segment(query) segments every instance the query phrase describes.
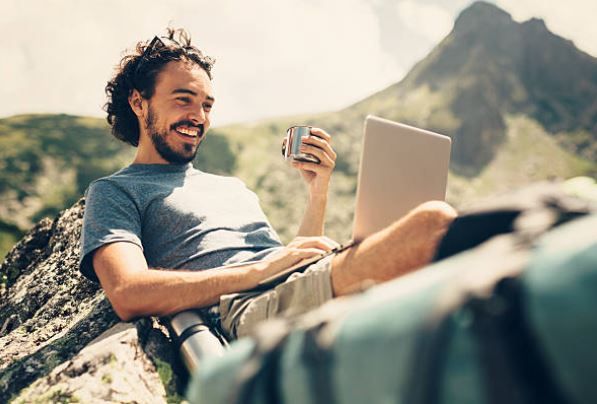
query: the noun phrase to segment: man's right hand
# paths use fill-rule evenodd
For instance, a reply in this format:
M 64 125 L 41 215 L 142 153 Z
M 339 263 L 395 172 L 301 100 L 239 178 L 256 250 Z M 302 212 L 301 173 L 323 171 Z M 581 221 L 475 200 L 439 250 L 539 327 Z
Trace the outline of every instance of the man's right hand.
M 117 242 L 105 245 L 97 249 L 93 256 L 93 266 L 103 288 L 115 311 L 122 320 L 127 321 L 139 316 L 152 315 L 161 316 L 179 312 L 194 307 L 204 307 L 218 302 L 221 295 L 255 288 L 260 281 L 269 277 L 306 259 L 328 252 L 338 244 L 326 237 L 298 237 L 285 247 L 270 256 L 265 260 L 257 263 L 249 264 L 244 268 L 235 266 L 231 268 L 216 268 L 199 271 L 177 270 L 159 270 L 149 269 L 141 248 L 129 242 Z
M 263 262 L 264 265 L 259 265 L 255 267 L 260 280 L 270 277 L 290 267 L 312 258 L 326 253 L 339 246 L 337 242 L 325 236 L 316 236 L 314 237 L 296 237 L 285 247 L 267 257 Z

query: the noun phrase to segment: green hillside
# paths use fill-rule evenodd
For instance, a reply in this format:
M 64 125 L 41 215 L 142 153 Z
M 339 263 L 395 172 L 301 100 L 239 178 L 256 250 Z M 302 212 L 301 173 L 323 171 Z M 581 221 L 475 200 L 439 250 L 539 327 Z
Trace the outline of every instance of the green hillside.
M 201 147 L 195 165 L 204 171 L 238 176 L 257 192 L 268 217 L 286 242 L 297 232 L 307 196 L 300 175 L 283 162 L 280 150 L 286 128 L 297 123 L 324 128 L 333 136 L 333 146 L 339 155 L 332 180 L 327 221 L 327 235 L 345 241 L 350 235 L 363 123 L 365 115 L 372 114 L 444 133 L 453 138 L 453 155 L 448 187 L 448 201 L 460 207 L 536 180 L 566 178 L 586 174 L 594 177 L 597 172 L 597 59 L 580 51 L 570 42 L 551 33 L 539 19 L 517 24 L 507 13 L 488 3 L 477 2 L 462 12 L 449 35 L 401 81 L 341 111 L 310 115 L 284 117 L 211 129 Z M 131 161 L 134 149 L 112 138 L 104 120 L 64 115 L 22 115 L 0 120 L 0 257 L 35 222 L 45 216 L 52 216 L 78 199 L 92 180 L 115 171 Z
M 42 217 L 53 217 L 61 210 L 71 205 L 80 198 L 91 181 L 111 173 L 130 163 L 134 154 L 134 149 L 112 137 L 105 120 L 65 115 L 37 115 L 18 115 L 0 120 L 0 257 L 4 256 L 25 231 Z M 236 166 L 235 155 L 228 146 L 226 139 L 213 131 L 206 143 L 205 152 L 199 156 L 197 163 L 208 171 L 219 173 L 233 173 Z
M 483 199 L 521 187 L 535 181 L 565 179 L 580 175 L 595 175 L 597 166 L 587 160 L 580 158 L 561 147 L 553 137 L 548 134 L 542 126 L 532 119 L 522 115 L 514 116 L 508 115 L 506 119 L 505 141 L 489 164 L 485 166 L 477 177 L 471 179 L 452 173 L 449 178 L 448 199 L 457 206 L 463 207 Z
M 332 181 L 326 229 L 329 236 L 342 240 L 350 237 L 358 161 L 361 145 L 362 121 L 341 123 L 343 112 L 321 115 L 315 118 L 301 117 L 265 121 L 249 125 L 237 125 L 220 128 L 220 132 L 233 143 L 238 142 L 240 153 L 237 160 L 238 168 L 235 173 L 257 192 L 272 223 L 284 239 L 289 240 L 297 231 L 306 195 L 299 174 L 284 163 L 280 153 L 281 140 L 286 127 L 296 124 L 307 124 L 327 129 L 333 136 L 333 144 L 339 155 L 338 162 Z M 596 175 L 597 165 L 566 150 L 539 124 L 530 117 L 507 115 L 506 120 L 505 140 L 493 159 L 474 177 L 463 176 L 452 171 L 449 177 L 447 197 L 452 204 L 461 207 L 479 200 L 535 181 L 549 179 L 564 179 L 580 175 Z
M 0 197 L 2 201 L 0 208 L 0 252 L 3 253 L 20 237 L 22 232 L 44 216 L 52 216 L 77 200 L 90 181 L 119 167 L 126 158 L 119 145 L 105 136 L 106 126 L 98 119 L 61 115 L 22 115 L 0 120 Z

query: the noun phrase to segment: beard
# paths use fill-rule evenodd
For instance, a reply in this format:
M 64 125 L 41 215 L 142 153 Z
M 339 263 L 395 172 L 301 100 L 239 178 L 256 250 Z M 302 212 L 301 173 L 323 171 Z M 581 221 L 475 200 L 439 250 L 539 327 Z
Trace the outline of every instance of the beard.
M 167 143 L 166 138 L 168 135 L 168 129 L 164 129 L 161 133 L 156 123 L 157 117 L 150 104 L 148 110 L 148 114 L 146 120 L 147 129 L 153 144 L 156 150 L 161 157 L 170 163 L 181 165 L 186 164 L 193 161 L 198 151 L 198 145 L 196 146 L 187 143 L 183 144 L 182 150 L 178 151 L 174 149 Z M 173 128 L 182 123 L 180 122 L 171 126 Z M 200 130 L 203 135 L 203 127 Z

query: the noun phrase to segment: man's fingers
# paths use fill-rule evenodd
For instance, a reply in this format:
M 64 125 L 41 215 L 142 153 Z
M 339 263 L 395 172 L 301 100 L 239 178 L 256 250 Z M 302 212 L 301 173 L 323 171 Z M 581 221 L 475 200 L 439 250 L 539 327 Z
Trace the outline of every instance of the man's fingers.
M 321 164 L 328 167 L 331 167 L 335 165 L 334 159 L 325 151 L 315 146 L 303 144 L 300 149 L 301 152 L 310 154 L 314 155 L 319 158 Z
M 311 136 L 309 137 L 305 137 L 302 141 L 303 145 L 301 146 L 309 145 L 313 146 L 322 150 L 329 154 L 334 160 L 338 157 L 336 153 L 331 146 L 330 142 L 315 136 Z
M 317 128 L 313 127 L 312 129 L 311 127 L 310 133 L 316 136 L 318 136 L 324 139 L 329 142 L 331 142 L 332 138 L 327 132 L 320 128 Z
M 294 243 L 299 242 L 299 243 L 311 240 L 323 240 L 331 245 L 341 245 L 336 240 L 332 239 L 327 236 L 297 236 L 287 245 L 289 246 Z
M 306 258 L 323 254 L 325 254 L 328 250 L 324 248 L 320 248 L 313 247 L 309 248 L 298 248 L 294 251 L 295 255 L 300 256 L 303 258 Z
M 300 161 L 293 161 L 292 166 L 298 169 L 313 172 L 317 174 L 324 174 L 330 172 L 330 166 L 325 165 L 320 163 L 316 163 Z
M 306 248 L 290 247 L 290 243 L 286 248 L 274 254 L 266 259 L 271 264 L 267 267 L 267 271 L 271 274 L 276 273 L 295 265 L 306 263 L 306 261 L 315 257 L 323 255 L 327 252 L 327 249 L 312 247 Z
M 335 248 L 341 246 L 341 244 L 334 240 L 326 236 L 321 236 L 324 240 Z
M 305 249 L 315 248 L 324 250 L 329 251 L 335 247 L 335 242 L 327 237 L 311 237 L 300 240 L 295 244 L 293 240 L 293 244 L 292 242 L 294 248 Z

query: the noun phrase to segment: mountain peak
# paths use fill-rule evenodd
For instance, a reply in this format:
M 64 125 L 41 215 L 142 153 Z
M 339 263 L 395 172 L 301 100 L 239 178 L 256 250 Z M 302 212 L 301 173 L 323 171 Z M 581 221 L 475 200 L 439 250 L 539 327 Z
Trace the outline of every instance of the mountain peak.
M 509 24 L 513 22 L 511 15 L 493 4 L 482 1 L 477 1 L 462 11 L 457 18 L 455 22 L 455 30 L 458 31 L 466 30 L 467 31 L 471 29 L 476 30 L 483 26 L 494 25 L 502 25 Z
M 543 19 L 533 17 L 528 20 L 523 22 L 521 26 L 529 27 L 536 30 L 541 31 L 549 31 Z
M 578 51 L 573 43 L 550 32 L 542 19 L 532 18 L 522 23 L 514 21 L 509 13 L 487 2 L 477 1 L 460 13 L 450 34 L 396 86 L 401 98 L 425 91 L 440 99 L 453 116 L 448 120 L 430 116 L 427 121 L 412 122 L 426 125 L 434 118 L 437 131 L 451 134 L 453 139 L 452 160 L 458 167 L 480 170 L 493 159 L 497 150 L 505 140 L 507 123 L 505 118 L 510 114 L 522 114 L 534 119 L 550 133 L 584 131 L 572 149 L 590 156 L 592 152 L 584 139 L 592 140 L 597 126 L 597 106 L 594 101 L 597 93 L 597 59 Z

